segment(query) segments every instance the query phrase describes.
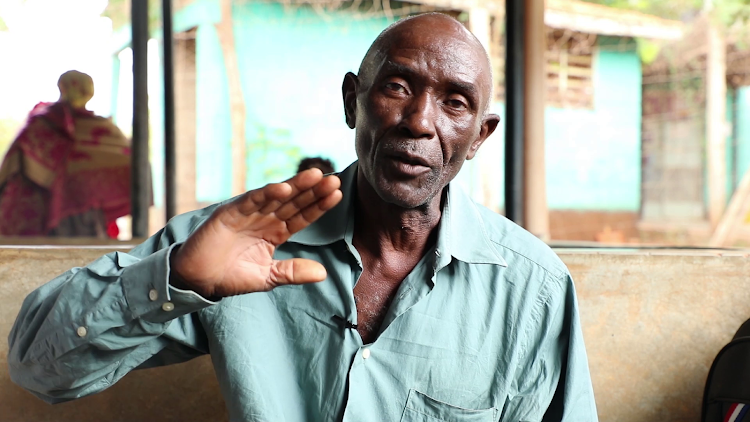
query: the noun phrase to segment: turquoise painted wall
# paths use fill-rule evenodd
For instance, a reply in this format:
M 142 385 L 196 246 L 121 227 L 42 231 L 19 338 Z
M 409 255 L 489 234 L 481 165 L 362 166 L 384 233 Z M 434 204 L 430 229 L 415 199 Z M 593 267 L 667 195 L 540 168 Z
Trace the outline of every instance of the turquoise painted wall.
M 353 133 L 344 123 L 340 92 L 343 76 L 348 71 L 355 71 L 371 42 L 390 22 L 385 19 L 355 20 L 348 16 L 328 13 L 324 18 L 308 8 L 285 8 L 280 4 L 247 2 L 234 4 L 235 39 L 247 112 L 246 130 L 248 146 L 248 189 L 293 175 L 299 158 L 308 155 L 324 155 L 333 159 L 339 170 L 355 159 Z M 636 51 L 602 51 L 597 54 L 595 62 L 595 105 L 593 110 L 548 109 L 545 116 L 548 202 L 552 209 L 636 211 L 640 208 L 641 136 L 641 65 Z M 201 0 L 175 16 L 175 27 L 183 30 L 197 26 L 198 119 L 197 126 L 197 200 L 209 202 L 226 199 L 230 194 L 230 154 L 231 124 L 224 62 L 214 24 L 219 17 L 215 1 Z M 500 167 L 503 162 L 503 128 L 503 122 L 480 153 Z M 480 176 L 476 161 L 468 163 L 456 179 L 477 197 L 481 197 L 476 181 Z M 503 117 L 504 104 L 496 103 L 492 110 Z M 492 183 L 502 194 L 503 181 L 500 177 Z
M 548 205 L 551 209 L 615 211 L 629 211 L 636 212 L 640 209 L 641 181 L 641 117 L 642 113 L 641 76 L 641 63 L 636 51 L 600 51 L 596 55 L 594 67 L 594 108 L 590 110 L 548 108 L 545 114 L 546 174 Z M 497 164 L 503 166 L 503 122 L 497 132 L 481 150 L 480 154 L 489 152 L 497 156 Z M 471 186 L 471 177 L 477 172 L 470 166 L 459 177 L 465 186 Z M 504 117 L 504 104 L 496 103 L 492 110 Z M 496 181 L 503 199 L 503 179 Z
M 285 9 L 281 4 L 239 3 L 234 7 L 235 33 L 243 88 L 247 106 L 248 166 L 248 187 L 259 186 L 272 180 L 278 180 L 292 175 L 300 158 L 311 155 L 323 155 L 332 159 L 339 171 L 356 159 L 352 132 L 345 124 L 341 94 L 341 86 L 345 72 L 357 70 L 360 62 L 372 41 L 390 22 L 385 19 L 354 20 L 348 15 L 328 14 L 326 18 L 307 8 Z
M 196 125 L 196 195 L 198 201 L 215 202 L 231 197 L 231 122 L 228 84 L 223 56 L 215 27 L 211 24 L 198 26 L 196 33 L 196 50 L 201 52 L 197 55 L 196 66 L 196 75 L 198 82 L 196 89 L 197 120 Z
M 737 121 L 736 125 L 737 139 L 737 168 L 738 182 L 742 180 L 743 175 L 750 169 L 750 87 L 743 87 L 736 90 L 737 102 Z
M 732 131 L 729 130 L 725 142 L 726 177 L 725 190 L 727 203 L 729 202 L 734 191 L 733 178 L 736 170 L 734 164 L 734 141 Z M 727 91 L 725 108 L 725 118 L 729 125 L 733 125 L 734 116 L 733 115 L 733 111 L 734 101 L 736 100 L 737 90 L 728 87 Z M 707 185 L 703 188 L 707 196 Z M 706 205 L 708 203 L 708 199 L 706 195 Z
M 600 50 L 595 59 L 594 94 L 594 110 L 564 110 L 551 108 L 547 110 L 545 126 L 546 133 L 547 185 L 549 207 L 555 209 L 624 211 L 638 211 L 640 207 L 641 153 L 641 62 L 635 51 L 623 52 Z
M 261 3 L 236 3 L 233 10 L 235 41 L 246 108 L 247 166 L 247 189 L 289 177 L 295 173 L 299 158 L 310 155 L 323 155 L 332 159 L 339 170 L 355 160 L 353 134 L 344 123 L 341 95 L 341 84 L 346 71 L 355 71 L 371 42 L 390 22 L 385 19 L 353 20 L 347 16 L 331 14 L 324 18 L 307 8 L 284 9 L 281 4 Z M 231 121 L 229 115 L 229 96 L 223 56 L 214 24 L 218 17 L 213 1 L 204 0 L 190 6 L 175 17 L 175 27 L 186 29 L 197 26 L 197 102 L 198 106 L 197 139 L 197 200 L 207 202 L 223 200 L 230 196 L 231 178 Z
M 735 189 L 735 178 L 738 186 L 747 171 L 750 170 L 750 87 L 734 88 L 727 89 L 726 108 L 726 123 L 731 126 L 725 141 L 726 177 L 726 198 L 727 204 L 730 202 Z M 704 198 L 707 204 L 708 198 L 708 188 L 704 185 Z M 736 102 L 736 123 L 734 114 L 735 100 Z

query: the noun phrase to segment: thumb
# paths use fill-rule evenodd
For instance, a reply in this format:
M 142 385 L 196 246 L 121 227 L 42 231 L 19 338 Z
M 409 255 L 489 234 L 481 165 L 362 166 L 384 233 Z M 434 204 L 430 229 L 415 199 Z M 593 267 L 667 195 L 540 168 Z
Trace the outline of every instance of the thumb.
M 327 273 L 323 265 L 313 260 L 296 258 L 285 260 L 274 260 L 271 269 L 270 277 L 272 282 L 276 285 L 293 284 L 300 284 L 318 282 L 325 280 Z

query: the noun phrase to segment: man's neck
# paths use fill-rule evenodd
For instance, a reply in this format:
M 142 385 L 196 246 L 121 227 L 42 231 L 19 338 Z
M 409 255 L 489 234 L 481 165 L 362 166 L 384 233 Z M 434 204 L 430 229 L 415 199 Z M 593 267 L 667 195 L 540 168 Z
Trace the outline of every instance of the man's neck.
M 378 258 L 395 253 L 400 254 L 407 254 L 419 257 L 423 256 L 427 249 L 435 244 L 437 237 L 437 228 L 439 224 L 442 212 L 442 194 L 433 198 L 425 205 L 412 209 L 406 209 L 382 200 L 362 174 L 356 174 L 355 223 L 353 243 L 358 248 L 366 248 L 369 255 Z

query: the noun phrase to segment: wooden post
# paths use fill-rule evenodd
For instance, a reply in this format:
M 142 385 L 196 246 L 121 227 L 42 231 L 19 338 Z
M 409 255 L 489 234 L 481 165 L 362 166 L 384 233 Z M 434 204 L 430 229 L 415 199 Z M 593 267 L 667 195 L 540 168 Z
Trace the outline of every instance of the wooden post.
M 726 78 L 726 44 L 721 32 L 708 21 L 707 29 L 707 65 L 706 88 L 706 143 L 707 165 L 708 215 L 710 223 L 715 227 L 721 219 L 726 206 L 727 169 L 726 154 L 726 95 L 727 91 Z
M 550 239 L 549 216 L 546 194 L 545 147 L 545 128 L 546 58 L 546 29 L 544 21 L 545 0 L 526 0 L 526 11 L 524 19 L 525 72 L 524 91 L 525 95 L 524 110 L 524 207 L 523 205 L 525 228 L 530 232 L 545 241 Z
M 709 247 L 724 247 L 731 246 L 730 241 L 733 240 L 733 233 L 737 233 L 738 229 L 742 227 L 747 217 L 747 212 L 750 207 L 750 172 L 746 172 L 733 195 L 725 212 L 718 224 L 717 224 L 709 241 Z
M 194 28 L 176 37 L 175 50 L 175 119 L 176 155 L 176 178 L 179 182 L 177 192 L 177 213 L 180 214 L 197 209 L 198 205 L 196 195 L 196 97 L 196 45 L 195 38 L 198 30 Z
M 246 109 L 241 82 L 241 77 L 237 57 L 233 25 L 232 0 L 221 0 L 221 21 L 216 26 L 219 39 L 223 53 L 228 82 L 232 131 L 231 147 L 232 165 L 232 184 L 231 195 L 238 195 L 246 191 L 246 174 L 247 170 L 246 161 L 246 140 L 245 131 Z

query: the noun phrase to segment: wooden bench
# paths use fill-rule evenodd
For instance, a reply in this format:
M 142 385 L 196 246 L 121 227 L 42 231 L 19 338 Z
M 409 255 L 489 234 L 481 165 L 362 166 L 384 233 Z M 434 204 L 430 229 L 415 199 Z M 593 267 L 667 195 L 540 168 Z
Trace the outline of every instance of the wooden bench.
M 743 321 L 750 317 L 750 258 L 741 252 L 726 253 L 686 251 L 585 250 L 557 249 L 559 254 L 569 267 L 576 281 L 582 320 L 601 422 L 698 421 L 705 378 L 713 358 Z M 10 381 L 7 370 L 7 341 L 0 343 L 0 419 L 4 421 L 109 421 L 225 421 L 227 415 L 208 356 L 181 365 L 134 372 L 103 393 L 55 406 L 45 404 Z M 0 247 L 0 337 L 6 339 L 23 299 L 30 291 L 71 267 L 83 265 L 114 248 L 127 249 L 123 246 L 106 245 L 97 247 Z

